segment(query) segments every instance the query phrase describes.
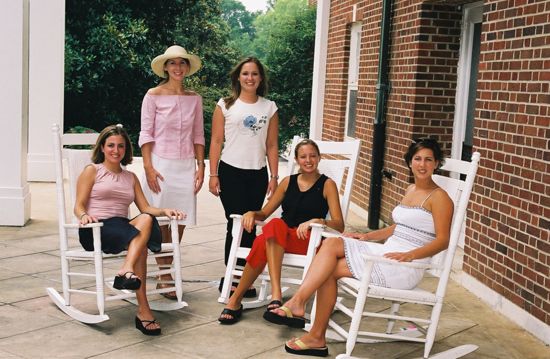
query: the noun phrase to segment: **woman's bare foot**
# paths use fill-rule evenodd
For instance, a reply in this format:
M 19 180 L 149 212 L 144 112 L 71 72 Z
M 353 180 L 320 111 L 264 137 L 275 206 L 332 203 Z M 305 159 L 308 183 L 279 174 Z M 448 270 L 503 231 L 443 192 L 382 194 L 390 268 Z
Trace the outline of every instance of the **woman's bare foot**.
M 166 275 L 163 275 L 158 278 L 156 288 L 159 289 L 174 287 L 174 279 L 172 278 L 170 274 Z M 175 291 L 169 291 L 171 292 L 160 293 L 162 296 L 168 299 L 173 300 L 177 300 L 177 296 Z
M 294 317 L 304 317 L 305 313 L 305 305 L 299 303 L 292 298 L 290 300 L 286 302 L 283 306 L 289 309 Z M 283 317 L 287 314 L 282 310 L 278 308 L 276 308 L 271 310 L 273 313 Z
M 234 297 L 231 297 L 225 307 L 226 308 L 233 311 L 238 311 L 241 307 L 241 302 L 236 300 L 232 299 Z M 233 315 L 225 313 L 222 313 L 219 318 L 222 319 L 226 319 L 231 320 L 233 317 Z
M 146 311 L 142 312 L 138 311 L 136 315 L 136 318 L 141 321 L 146 330 L 151 330 L 160 329 L 160 324 L 156 322 L 154 317 L 151 311 Z
M 293 338 L 290 340 L 286 342 L 286 345 L 293 349 L 297 350 L 301 350 L 302 348 L 295 344 L 296 339 L 297 340 L 301 340 L 304 344 L 310 348 L 322 348 L 326 346 L 326 342 L 325 338 L 318 338 L 313 336 L 309 333 L 306 334 L 299 338 Z

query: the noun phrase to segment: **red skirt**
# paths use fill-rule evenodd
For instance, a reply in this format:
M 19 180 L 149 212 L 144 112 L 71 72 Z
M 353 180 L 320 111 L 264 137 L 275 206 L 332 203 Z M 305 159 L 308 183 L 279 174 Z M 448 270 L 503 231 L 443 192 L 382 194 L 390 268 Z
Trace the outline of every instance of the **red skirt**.
M 303 240 L 298 238 L 296 228 L 290 228 L 281 218 L 274 218 L 267 223 L 262 229 L 262 233 L 254 240 L 252 248 L 246 260 L 248 264 L 255 268 L 263 267 L 267 263 L 266 250 L 266 240 L 275 240 L 277 244 L 284 248 L 285 253 L 299 254 L 306 255 L 309 242 L 309 232 L 307 239 Z

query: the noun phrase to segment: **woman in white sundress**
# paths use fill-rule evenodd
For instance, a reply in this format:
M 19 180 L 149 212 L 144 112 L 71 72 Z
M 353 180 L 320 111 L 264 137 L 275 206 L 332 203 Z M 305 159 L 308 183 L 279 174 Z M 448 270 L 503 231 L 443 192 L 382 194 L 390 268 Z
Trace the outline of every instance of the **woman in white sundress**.
M 281 307 L 271 311 L 271 315 L 263 317 L 272 322 L 297 327 L 303 327 L 304 321 L 305 305 L 312 295 L 317 292 L 316 316 L 309 333 L 286 342 L 285 347 L 287 352 L 300 355 L 328 356 L 325 337 L 329 319 L 335 304 L 337 293 L 337 279 L 344 277 L 361 278 L 365 264 L 362 258 L 363 254 L 381 255 L 392 260 L 408 262 L 413 260 L 423 262 L 448 247 L 453 210 L 453 203 L 446 191 L 438 187 L 432 179 L 432 173 L 442 165 L 443 154 L 437 141 L 430 139 L 422 139 L 411 144 L 404 158 L 414 177 L 414 183 L 408 187 L 401 201 L 392 212 L 394 224 L 385 228 L 367 233 L 344 233 L 344 237 L 329 238 L 324 241 L 313 261 L 302 284 L 294 296 Z M 392 288 L 405 289 L 414 288 L 422 278 L 423 270 L 385 264 L 375 264 L 372 275 L 372 284 Z

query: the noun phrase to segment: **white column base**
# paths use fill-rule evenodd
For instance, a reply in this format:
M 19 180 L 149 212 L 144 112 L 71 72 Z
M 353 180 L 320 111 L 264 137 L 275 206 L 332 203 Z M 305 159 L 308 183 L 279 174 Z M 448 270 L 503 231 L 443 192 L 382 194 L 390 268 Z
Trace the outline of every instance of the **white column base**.
M 24 226 L 30 218 L 31 208 L 31 194 L 27 183 L 23 188 L 5 188 L 0 187 L 0 226 Z

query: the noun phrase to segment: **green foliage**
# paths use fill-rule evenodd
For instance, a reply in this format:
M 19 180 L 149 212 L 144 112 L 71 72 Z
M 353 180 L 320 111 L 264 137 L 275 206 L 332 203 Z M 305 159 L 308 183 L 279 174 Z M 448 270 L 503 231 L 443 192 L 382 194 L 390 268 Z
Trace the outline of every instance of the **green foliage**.
M 253 55 L 259 58 L 268 70 L 270 89 L 268 97 L 276 102 L 279 109 L 280 124 L 279 129 L 279 142 L 281 150 L 296 135 L 307 136 L 309 132 L 309 118 L 310 112 L 316 13 L 315 7 L 309 6 L 307 0 L 285 0 L 269 1 L 269 10 L 265 13 L 248 13 L 240 2 L 233 0 L 222 0 L 222 13 L 230 28 L 230 42 L 239 52 L 242 57 Z
M 65 129 L 79 125 L 99 131 L 109 124 L 123 123 L 135 145 L 140 129 L 141 102 L 146 91 L 161 81 L 150 69 L 150 61 L 172 44 L 178 44 L 200 57 L 204 67 L 195 75 L 186 80 L 186 87 L 194 90 L 203 96 L 205 135 L 209 142 L 212 113 L 219 98 L 229 93 L 229 70 L 241 57 L 252 55 L 259 57 L 269 70 L 270 82 L 270 97 L 279 106 L 281 148 L 296 134 L 308 134 L 315 27 L 315 9 L 307 6 L 307 0 L 278 0 L 269 2 L 270 8 L 265 14 L 258 12 L 250 13 L 237 0 L 98 0 L 94 1 L 66 0 L 65 89 Z M 135 146 L 138 156 L 140 150 Z
M 289 142 L 294 135 L 307 136 L 309 131 L 309 121 L 311 101 L 316 9 L 308 5 L 306 0 L 276 0 L 273 8 L 264 15 L 258 16 L 254 23 L 256 31 L 253 47 L 259 58 L 265 63 L 269 70 L 271 88 L 269 97 L 276 102 L 279 108 L 280 124 L 280 149 Z
M 187 80 L 187 87 L 206 86 L 226 86 L 228 81 L 227 74 L 238 58 L 237 52 L 227 45 L 229 29 L 221 17 L 220 0 L 163 0 L 159 1 L 139 0 L 100 0 L 96 1 L 66 0 L 65 84 L 65 128 L 80 125 L 92 128 L 99 131 L 109 124 L 122 123 L 134 141 L 138 137 L 140 126 L 141 100 L 148 89 L 157 85 L 161 80 L 150 70 L 150 61 L 172 44 L 178 44 L 200 57 L 204 68 Z
M 221 4 L 222 10 L 222 17 L 227 23 L 230 29 L 230 45 L 241 53 L 243 57 L 252 53 L 252 42 L 255 37 L 255 33 L 256 31 L 253 22 L 261 13 L 261 11 L 253 12 L 248 12 L 242 3 L 236 0 L 222 0 Z
M 220 98 L 229 95 L 229 87 L 225 88 L 216 87 L 212 86 L 211 87 L 199 85 L 194 88 L 198 92 L 202 94 L 203 100 L 204 126 L 206 143 L 206 156 L 208 153 L 210 142 L 210 138 L 212 121 L 212 117 L 216 104 Z

